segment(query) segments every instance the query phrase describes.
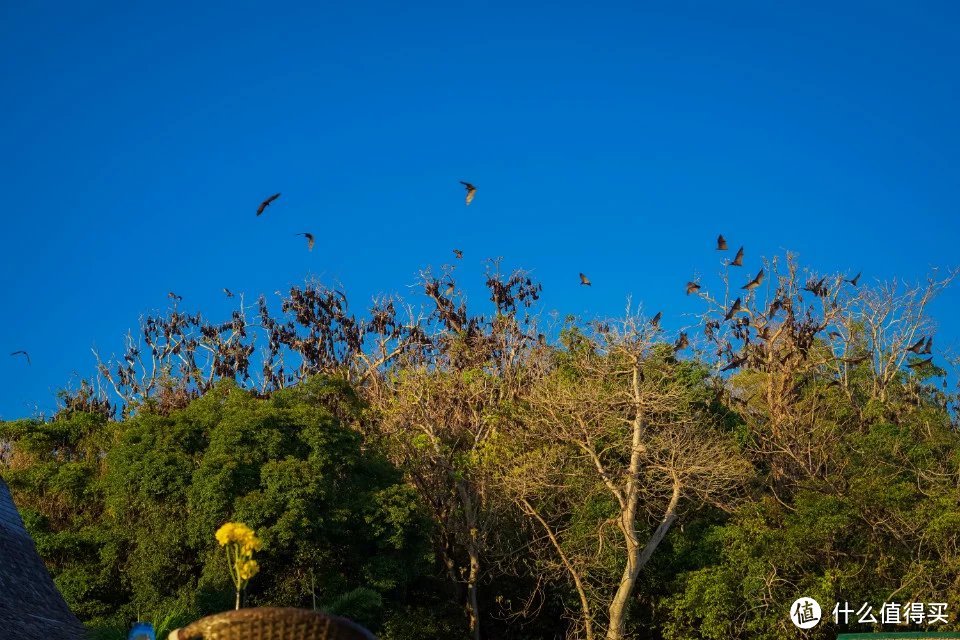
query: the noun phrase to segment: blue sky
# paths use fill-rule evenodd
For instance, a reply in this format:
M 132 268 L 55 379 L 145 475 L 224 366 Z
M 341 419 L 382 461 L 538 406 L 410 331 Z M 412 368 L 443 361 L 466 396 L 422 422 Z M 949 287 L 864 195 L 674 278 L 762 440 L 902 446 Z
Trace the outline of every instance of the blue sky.
M 694 271 L 711 277 L 720 269 L 713 239 L 722 231 L 733 245 L 747 245 L 747 271 L 754 272 L 760 257 L 792 250 L 816 270 L 864 271 L 864 280 L 923 279 L 931 267 L 960 265 L 957 193 L 960 175 L 960 10 L 955 3 L 850 2 L 544 3 L 483 2 L 204 3 L 0 2 L 0 75 L 5 97 L 0 123 L 3 245 L 0 268 L 0 417 L 13 418 L 52 408 L 54 390 L 95 369 L 90 347 L 114 353 L 141 314 L 165 307 L 167 290 L 182 294 L 185 308 L 222 318 L 231 308 L 219 289 L 269 294 L 312 276 L 343 285 L 358 303 L 379 292 L 407 292 L 419 268 L 449 262 L 452 247 L 465 249 L 461 278 L 478 298 L 484 258 L 502 255 L 505 265 L 530 268 L 544 284 L 546 308 L 593 316 L 619 313 L 628 295 L 652 308 L 666 308 L 665 325 L 676 327 L 695 306 L 682 289 Z M 947 292 L 932 310 L 942 325 L 938 346 L 957 345 L 960 290 Z M 262 218 L 253 215 L 260 200 L 278 190 L 284 195 Z M 474 204 L 464 208 L 460 178 L 480 187 Z M 316 250 L 305 252 L 299 231 L 316 233 Z M 31 351 L 32 367 L 6 354 L 19 348 Z M 576 284 L 579 270 L 594 280 L 589 290 Z

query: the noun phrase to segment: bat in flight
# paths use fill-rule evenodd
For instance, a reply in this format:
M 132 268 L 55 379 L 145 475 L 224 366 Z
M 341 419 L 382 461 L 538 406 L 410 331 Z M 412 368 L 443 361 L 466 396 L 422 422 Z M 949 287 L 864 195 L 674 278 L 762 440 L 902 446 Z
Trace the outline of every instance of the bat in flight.
M 223 292 L 225 293 L 226 297 L 230 298 L 234 297 L 234 294 L 227 288 L 223 288 Z
M 454 254 L 456 259 L 462 259 L 463 255 L 463 251 L 455 248 L 453 251 Z
M 764 278 L 764 271 L 762 268 L 758 273 L 754 279 L 749 282 L 741 288 L 749 291 L 753 289 L 758 287 L 762 282 Z
M 734 260 L 730 264 L 730 266 L 743 266 L 744 247 L 740 247 L 740 248 L 735 256 Z
M 464 181 L 460 181 L 461 184 L 464 185 L 466 191 L 465 202 L 466 205 L 470 205 L 475 196 L 477 189 L 473 184 Z
M 738 297 L 734 302 L 729 310 L 725 315 L 724 320 L 730 320 L 741 308 L 741 299 Z
M 313 234 L 306 232 L 298 233 L 294 235 L 302 236 L 307 239 L 308 250 L 312 251 L 314 247 L 315 241 Z
M 172 300 L 176 300 L 177 302 L 181 302 L 183 298 L 175 293 L 171 291 L 172 292 L 168 292 L 168 297 Z
M 266 208 L 279 198 L 281 194 L 278 192 L 265 199 L 259 206 L 257 210 L 257 216 L 260 216 L 264 212 Z
M 723 251 L 728 249 L 727 241 L 722 234 L 717 237 L 717 245 L 716 249 L 719 251 Z
M 739 356 L 730 361 L 727 365 L 720 369 L 721 372 L 724 372 L 736 369 L 740 367 L 747 362 L 747 358 L 744 356 Z
M 845 281 L 849 283 L 855 287 L 858 285 L 858 282 L 862 274 L 862 272 L 858 272 L 858 273 L 854 278 L 850 279 L 846 279 Z
M 581 286 L 592 286 L 591 282 L 583 272 L 579 273 L 580 281 Z
M 689 295 L 694 292 L 701 290 L 701 285 L 697 283 L 692 281 L 688 281 L 686 288 L 686 295 Z
M 916 343 L 906 349 L 908 351 L 912 352 L 916 354 L 922 354 L 926 339 L 922 336 Z
M 19 355 L 25 357 L 28 364 L 32 364 L 30 358 L 29 353 L 24 350 L 18 350 L 9 354 L 14 357 Z

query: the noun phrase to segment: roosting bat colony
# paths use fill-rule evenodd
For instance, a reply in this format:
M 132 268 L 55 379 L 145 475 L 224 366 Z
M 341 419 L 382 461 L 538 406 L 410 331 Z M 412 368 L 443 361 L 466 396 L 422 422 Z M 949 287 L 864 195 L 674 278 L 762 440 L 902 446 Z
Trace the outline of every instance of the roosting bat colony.
M 99 372 L 124 406 L 159 394 L 178 405 L 202 393 L 218 378 L 229 377 L 248 382 L 253 379 L 254 332 L 264 332 L 258 386 L 263 391 L 287 386 L 317 372 L 340 369 L 362 378 L 391 361 L 428 348 L 427 322 L 438 321 L 469 336 L 477 331 L 484 318 L 467 316 L 464 296 L 459 293 L 449 267 L 441 277 L 422 272 L 423 291 L 435 307 L 429 315 L 404 307 L 405 320 L 399 319 L 397 298 L 385 297 L 375 301 L 366 320 L 350 315 L 345 294 L 317 284 L 291 288 L 281 305 L 284 318 L 273 318 L 262 296 L 255 307 L 260 323 L 250 324 L 243 301 L 228 321 L 218 324 L 178 310 L 183 298 L 172 290 L 167 295 L 174 304 L 169 315 L 144 318 L 139 339 L 128 333 L 126 352 L 113 363 L 99 359 Z M 808 361 L 820 368 L 832 361 L 835 375 L 843 377 L 845 367 L 873 360 L 884 378 L 903 364 L 912 370 L 933 366 L 931 335 L 918 335 L 919 323 L 898 337 L 900 344 L 876 344 L 865 350 L 863 340 L 854 340 L 853 308 L 881 302 L 875 295 L 853 296 L 842 294 L 843 284 L 857 289 L 861 276 L 809 276 L 800 287 L 794 258 L 788 257 L 785 272 L 774 274 L 773 284 L 762 290 L 768 272 L 761 266 L 753 278 L 740 287 L 741 295 L 724 303 L 710 295 L 696 278 L 686 282 L 685 295 L 697 294 L 711 309 L 699 318 L 704 340 L 696 346 L 713 351 L 718 372 L 729 372 L 747 365 L 770 372 Z M 499 312 L 514 311 L 517 301 L 529 306 L 541 290 L 523 271 L 504 279 L 496 268 L 486 282 Z M 744 267 L 745 249 L 742 245 L 725 265 L 724 283 L 729 294 L 729 267 Z M 675 353 L 694 346 L 685 327 L 672 343 Z M 279 201 L 279 191 L 263 200 L 255 210 L 258 217 Z M 463 180 L 466 206 L 473 202 L 478 188 Z M 722 234 L 716 238 L 716 251 L 728 252 L 728 240 Z M 298 233 L 312 252 L 316 237 L 309 232 Z M 654 332 L 660 332 L 661 311 L 648 321 Z M 543 344 L 545 337 L 539 330 L 524 338 Z M 28 351 L 19 350 L 9 354 L 30 363 Z M 581 271 L 578 284 L 587 287 L 594 283 Z M 818 336 L 829 349 L 814 349 Z M 454 248 L 454 258 L 462 260 L 463 250 Z M 224 286 L 225 297 L 234 299 L 235 293 Z M 765 268 L 777 268 L 776 260 Z M 908 360 L 906 356 L 930 356 Z

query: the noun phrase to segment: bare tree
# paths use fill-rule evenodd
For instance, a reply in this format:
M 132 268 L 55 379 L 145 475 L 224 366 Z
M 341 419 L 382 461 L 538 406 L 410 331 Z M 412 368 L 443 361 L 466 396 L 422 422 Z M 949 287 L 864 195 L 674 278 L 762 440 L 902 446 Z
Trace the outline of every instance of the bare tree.
M 528 462 L 507 476 L 506 487 L 513 493 L 521 509 L 541 527 L 579 595 L 583 627 L 589 638 L 595 636 L 596 616 L 590 601 L 597 599 L 607 608 L 606 639 L 619 640 L 626 636 L 629 603 L 639 575 L 679 515 L 683 502 L 730 506 L 750 469 L 704 407 L 706 388 L 679 374 L 672 347 L 657 342 L 659 327 L 633 314 L 618 323 L 602 323 L 590 332 L 572 328 L 567 331 L 567 348 L 556 356 L 549 370 L 532 388 L 520 428 L 528 449 L 539 443 L 537 450 L 544 459 L 562 459 L 565 478 L 551 478 L 544 466 L 528 475 Z M 573 558 L 564 550 L 561 514 L 551 511 L 549 483 L 561 491 L 563 486 L 591 486 L 587 479 L 606 492 L 614 506 L 611 518 L 596 523 L 596 544 L 616 544 L 626 556 L 619 580 L 598 582 L 586 557 Z M 580 482 L 569 482 L 570 475 L 581 477 Z M 517 461 L 530 460 L 521 454 Z
M 423 346 L 422 317 L 393 297 L 375 298 L 366 318 L 351 314 L 345 293 L 312 281 L 281 296 L 279 314 L 274 313 L 264 297 L 260 296 L 254 309 L 245 305 L 241 294 L 238 307 L 224 323 L 212 323 L 199 314 L 181 312 L 177 303 L 167 312 L 141 318 L 139 331 L 127 333 L 125 348 L 119 358 L 103 359 L 95 349 L 100 379 L 112 390 L 127 413 L 147 403 L 163 413 L 180 408 L 209 389 L 219 379 L 232 379 L 266 394 L 317 374 L 340 375 L 359 385 L 379 385 L 385 367 L 394 360 Z M 256 375 L 258 346 L 260 375 Z M 253 310 L 254 320 L 247 318 Z

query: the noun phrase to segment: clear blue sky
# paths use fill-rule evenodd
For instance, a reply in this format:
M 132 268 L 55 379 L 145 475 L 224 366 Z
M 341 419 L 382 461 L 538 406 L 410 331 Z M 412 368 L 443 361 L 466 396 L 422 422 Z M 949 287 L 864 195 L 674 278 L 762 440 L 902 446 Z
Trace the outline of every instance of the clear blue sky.
M 0 268 L 0 416 L 12 418 L 52 408 L 54 390 L 95 369 L 90 347 L 116 353 L 141 314 L 166 306 L 169 289 L 184 296 L 184 307 L 218 317 L 229 313 L 220 289 L 270 294 L 313 275 L 344 285 L 357 303 L 378 292 L 407 292 L 419 267 L 449 262 L 452 247 L 464 248 L 470 290 L 478 297 L 484 257 L 503 256 L 507 265 L 531 268 L 544 284 L 546 306 L 564 313 L 617 314 L 628 295 L 652 308 L 669 308 L 664 324 L 676 327 L 693 307 L 682 286 L 695 271 L 712 276 L 719 268 L 713 242 L 718 232 L 747 247 L 747 271 L 754 271 L 759 257 L 794 249 L 805 263 L 821 270 L 864 271 L 863 279 L 924 278 L 930 267 L 960 264 L 958 197 L 960 178 L 960 11 L 955 3 L 856 2 L 532 3 L 496 2 L 186 3 L 0 2 L 0 70 L 4 99 L 0 121 L 3 243 Z M 933 309 L 941 324 L 941 348 L 960 339 L 960 291 L 952 290 Z M 260 200 L 278 190 L 284 195 L 261 219 L 253 215 Z M 472 180 L 481 190 L 467 210 L 459 179 Z M 299 230 L 317 234 L 315 251 L 305 252 Z M 19 348 L 31 351 L 33 366 L 6 355 Z M 590 289 L 577 285 L 579 270 L 594 280 Z

